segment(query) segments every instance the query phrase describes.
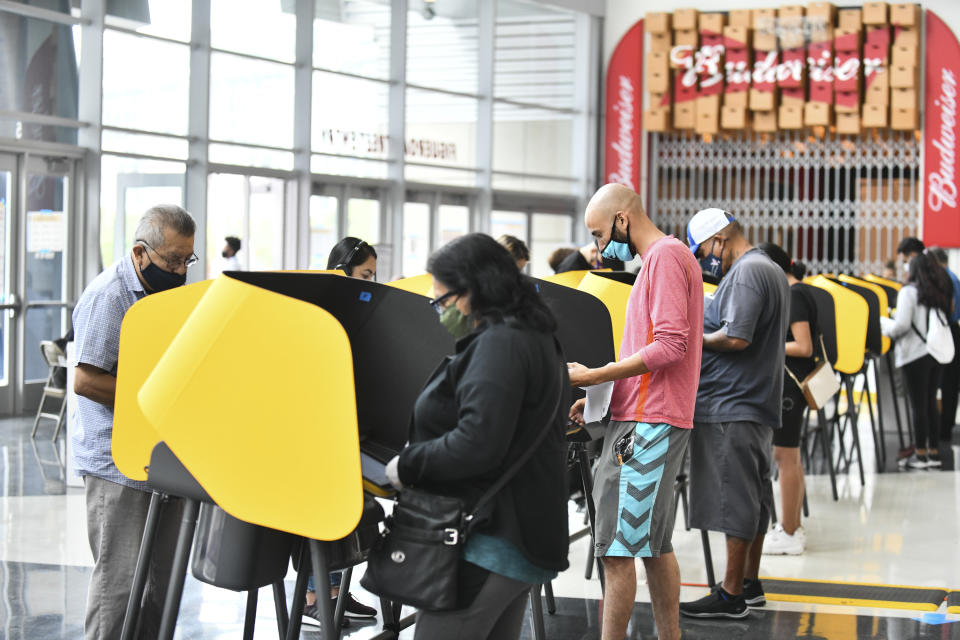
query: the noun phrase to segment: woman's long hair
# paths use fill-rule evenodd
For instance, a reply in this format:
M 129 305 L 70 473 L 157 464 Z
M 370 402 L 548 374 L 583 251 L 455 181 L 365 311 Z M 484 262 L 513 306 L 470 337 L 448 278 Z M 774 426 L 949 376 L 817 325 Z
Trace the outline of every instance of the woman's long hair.
M 540 296 L 532 280 L 521 274 L 509 252 L 488 235 L 477 233 L 472 233 L 454 239 L 433 253 L 429 259 L 426 271 L 451 291 L 464 292 L 468 294 L 472 314 L 479 324 L 501 322 L 511 317 L 525 326 L 541 332 L 552 332 L 556 330 L 555 318 Z
M 924 252 L 914 257 L 909 264 L 909 274 L 908 283 L 914 284 L 918 291 L 918 301 L 927 307 L 940 309 L 949 315 L 953 297 L 952 283 L 944 267 L 930 253 Z
M 332 249 L 328 257 L 327 269 L 333 269 L 342 268 L 347 275 L 352 275 L 353 268 L 365 263 L 370 257 L 377 258 L 377 254 L 373 246 L 358 238 L 348 236 L 339 241 Z

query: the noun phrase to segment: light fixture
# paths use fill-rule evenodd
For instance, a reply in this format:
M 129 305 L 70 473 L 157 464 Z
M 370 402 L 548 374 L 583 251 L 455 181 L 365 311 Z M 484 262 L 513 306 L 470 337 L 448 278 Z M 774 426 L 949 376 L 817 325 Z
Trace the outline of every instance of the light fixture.
M 436 12 L 434 6 L 436 0 L 423 0 L 423 6 L 421 12 L 422 17 L 426 20 L 432 20 L 436 16 Z

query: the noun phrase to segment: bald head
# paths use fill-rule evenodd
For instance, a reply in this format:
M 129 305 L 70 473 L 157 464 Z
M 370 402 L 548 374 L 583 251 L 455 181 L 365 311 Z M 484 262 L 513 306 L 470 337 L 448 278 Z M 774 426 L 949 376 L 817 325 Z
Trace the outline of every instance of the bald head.
M 594 226 L 602 226 L 609 228 L 614 218 L 618 212 L 634 215 L 644 215 L 642 204 L 639 195 L 626 186 L 616 183 L 611 183 L 603 186 L 596 192 L 587 205 L 585 216 L 585 225 L 593 232 Z

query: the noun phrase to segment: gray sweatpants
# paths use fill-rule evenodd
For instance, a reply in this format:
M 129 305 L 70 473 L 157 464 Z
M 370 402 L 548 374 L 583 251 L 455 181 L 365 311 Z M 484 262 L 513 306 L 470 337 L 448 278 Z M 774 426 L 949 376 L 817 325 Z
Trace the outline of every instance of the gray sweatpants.
M 120 637 L 128 599 L 131 589 L 151 494 L 92 476 L 84 476 L 86 500 L 88 538 L 95 563 L 89 586 L 84 629 L 84 640 L 115 640 Z M 140 638 L 154 638 L 158 636 L 160 617 L 169 579 L 182 509 L 182 500 L 170 499 L 163 504 L 146 587 L 146 601 L 140 615 Z
M 531 585 L 491 572 L 472 604 L 464 609 L 442 612 L 421 611 L 416 617 L 415 640 L 510 640 L 519 638 L 529 592 Z

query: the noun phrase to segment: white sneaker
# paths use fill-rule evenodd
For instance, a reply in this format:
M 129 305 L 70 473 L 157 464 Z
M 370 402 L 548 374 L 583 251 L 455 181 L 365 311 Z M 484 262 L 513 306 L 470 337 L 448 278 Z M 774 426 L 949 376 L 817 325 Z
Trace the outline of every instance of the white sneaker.
M 801 541 L 802 546 L 805 548 L 806 542 L 806 534 L 805 530 L 801 524 L 794 532 L 793 536 L 797 538 Z
M 768 555 L 801 555 L 804 551 L 805 542 L 803 538 L 803 534 L 798 534 L 799 530 L 792 535 L 786 533 L 780 524 L 765 537 L 762 553 Z

